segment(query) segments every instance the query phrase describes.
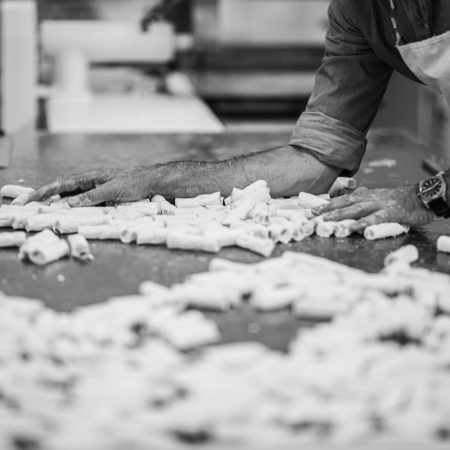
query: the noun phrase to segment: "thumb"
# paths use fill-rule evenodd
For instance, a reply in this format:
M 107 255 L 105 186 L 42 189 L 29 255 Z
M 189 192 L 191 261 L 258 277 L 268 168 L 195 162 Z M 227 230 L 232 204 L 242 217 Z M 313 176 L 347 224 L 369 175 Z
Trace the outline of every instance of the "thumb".
M 72 197 L 67 201 L 71 207 L 80 207 L 93 206 L 105 202 L 115 201 L 119 196 L 117 188 L 113 182 L 108 182 L 96 188 L 81 194 Z

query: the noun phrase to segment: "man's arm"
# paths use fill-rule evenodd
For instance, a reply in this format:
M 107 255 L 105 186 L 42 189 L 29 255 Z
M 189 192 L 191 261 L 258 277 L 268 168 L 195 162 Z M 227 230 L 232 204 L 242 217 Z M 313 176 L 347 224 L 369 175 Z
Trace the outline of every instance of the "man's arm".
M 380 59 L 363 33 L 371 24 L 366 21 L 374 20 L 371 2 L 355 0 L 332 0 L 328 11 L 329 27 L 326 38 L 325 56 L 317 74 L 314 88 L 305 111 L 300 117 L 293 133 L 290 143 L 307 149 L 317 158 L 326 164 L 337 167 L 351 174 L 357 171 L 366 149 L 366 134 L 377 112 L 392 73 L 392 68 Z M 393 36 L 393 46 L 395 43 L 395 36 Z
M 365 150 L 365 133 L 377 110 L 392 71 L 375 55 L 355 22 L 361 3 L 354 0 L 334 0 L 329 8 L 330 27 L 327 37 L 325 58 L 316 78 L 315 86 L 306 111 L 300 118 L 289 146 L 219 162 L 177 162 L 122 171 L 99 170 L 86 172 L 76 176 L 58 180 L 38 190 L 32 200 L 41 200 L 58 193 L 80 191 L 85 192 L 71 201 L 71 205 L 89 205 L 109 201 L 129 201 L 141 199 L 158 192 L 168 198 L 193 196 L 207 192 L 221 191 L 226 196 L 233 187 L 243 187 L 258 179 L 265 179 L 269 184 L 273 197 L 295 195 L 301 190 L 317 193 L 326 192 L 341 171 L 356 171 Z
M 56 194 L 78 191 L 86 191 L 70 199 L 71 206 L 89 206 L 107 201 L 118 202 L 138 200 L 157 194 L 163 195 L 170 200 L 176 197 L 192 197 L 203 193 L 221 191 L 224 196 L 229 195 L 233 187 L 242 188 L 258 179 L 267 180 L 273 197 L 281 197 L 297 195 L 302 190 L 317 193 L 326 192 L 339 174 L 339 169 L 324 164 L 308 153 L 291 145 L 262 152 L 255 153 L 221 161 L 182 161 L 159 165 L 133 168 L 129 170 L 115 171 L 102 170 L 89 172 L 58 180 L 38 190 L 31 200 L 42 200 Z

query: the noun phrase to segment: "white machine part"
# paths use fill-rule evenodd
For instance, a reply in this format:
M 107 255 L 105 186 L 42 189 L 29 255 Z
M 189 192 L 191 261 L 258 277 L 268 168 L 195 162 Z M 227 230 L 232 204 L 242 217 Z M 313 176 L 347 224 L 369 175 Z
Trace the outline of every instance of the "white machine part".
M 58 96 L 67 100 L 77 101 L 84 100 L 89 92 L 88 78 L 89 66 L 91 62 L 106 62 L 119 61 L 125 63 L 137 63 L 142 62 L 167 63 L 174 57 L 176 40 L 172 25 L 167 22 L 153 23 L 147 32 L 141 32 L 135 22 L 104 21 L 44 21 L 41 25 L 41 31 L 42 43 L 45 53 L 54 56 L 56 61 L 56 76 Z
M 156 64 L 166 64 L 174 58 L 176 47 L 176 37 L 172 24 L 162 21 L 152 23 L 147 32 L 141 31 L 137 22 L 105 21 L 44 21 L 41 25 L 41 38 L 44 54 L 55 59 L 55 84 L 47 104 L 47 119 L 50 132 L 68 132 L 99 133 L 103 132 L 128 133 L 150 132 L 154 133 L 199 132 L 221 133 L 225 129 L 221 123 L 201 100 L 193 95 L 182 96 L 172 95 L 95 95 L 91 92 L 89 80 L 90 64 L 111 62 L 125 64 L 135 63 Z

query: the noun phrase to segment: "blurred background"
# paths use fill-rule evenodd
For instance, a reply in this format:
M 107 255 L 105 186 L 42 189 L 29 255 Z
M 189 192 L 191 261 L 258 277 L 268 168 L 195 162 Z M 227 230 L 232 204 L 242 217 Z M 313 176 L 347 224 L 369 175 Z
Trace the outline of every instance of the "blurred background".
M 1 124 L 8 132 L 31 120 L 39 130 L 54 132 L 107 133 L 165 133 L 220 133 L 232 129 L 261 131 L 292 127 L 305 106 L 314 82 L 314 76 L 323 56 L 329 0 L 0 0 Z M 395 75 L 373 126 L 401 127 L 434 146 L 448 146 L 448 112 L 442 101 L 425 88 Z

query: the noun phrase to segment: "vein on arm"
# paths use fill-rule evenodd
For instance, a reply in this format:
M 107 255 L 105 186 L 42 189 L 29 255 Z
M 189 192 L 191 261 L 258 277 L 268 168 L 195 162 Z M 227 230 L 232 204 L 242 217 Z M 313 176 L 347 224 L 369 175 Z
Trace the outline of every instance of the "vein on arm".
M 152 192 L 161 194 L 170 199 L 177 197 L 193 197 L 203 193 L 219 191 L 225 196 L 229 196 L 233 187 L 242 188 L 259 179 L 267 180 L 273 197 L 285 197 L 297 195 L 301 191 L 316 193 L 327 192 L 339 173 L 340 169 L 324 164 L 308 153 L 292 146 L 286 146 L 270 150 L 245 155 L 226 160 L 214 161 L 181 161 L 155 166 L 150 183 Z

